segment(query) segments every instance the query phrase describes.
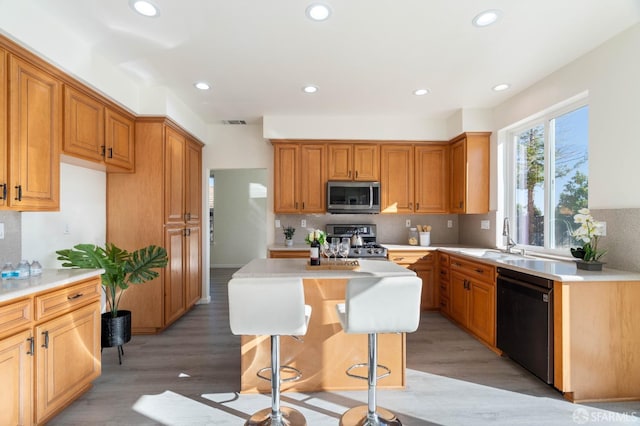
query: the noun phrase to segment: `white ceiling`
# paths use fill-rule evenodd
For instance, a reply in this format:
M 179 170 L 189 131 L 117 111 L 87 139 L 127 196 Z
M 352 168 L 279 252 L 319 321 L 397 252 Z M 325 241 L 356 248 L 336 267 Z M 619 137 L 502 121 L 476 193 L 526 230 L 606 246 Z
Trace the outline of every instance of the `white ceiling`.
M 230 119 L 258 120 L 264 116 L 409 116 L 442 120 L 461 108 L 491 108 L 595 47 L 640 20 L 640 0 L 326 0 L 333 11 L 330 19 L 323 22 L 311 22 L 305 15 L 305 9 L 313 0 L 152 0 L 162 11 L 158 18 L 146 18 L 134 13 L 126 0 L 31 0 L 35 6 L 91 45 L 94 53 L 101 55 L 145 86 L 165 86 L 208 124 Z M 502 19 L 488 29 L 471 26 L 472 18 L 485 9 L 502 9 Z M 192 83 L 203 79 L 212 85 L 212 91 L 197 91 Z M 500 93 L 490 90 L 494 85 L 504 82 L 511 84 L 511 89 Z M 306 84 L 318 85 L 319 91 L 311 96 L 300 90 Z M 427 87 L 432 92 L 419 98 L 411 93 L 414 89 Z

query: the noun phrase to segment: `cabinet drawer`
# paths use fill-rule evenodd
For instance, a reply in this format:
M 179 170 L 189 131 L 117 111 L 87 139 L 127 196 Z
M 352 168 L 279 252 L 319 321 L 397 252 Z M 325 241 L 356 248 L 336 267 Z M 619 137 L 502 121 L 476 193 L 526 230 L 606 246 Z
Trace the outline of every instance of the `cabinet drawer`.
M 100 297 L 100 278 L 96 278 L 83 281 L 72 286 L 52 292 L 37 295 L 35 299 L 36 320 L 47 319 L 59 314 L 64 313 L 76 307 L 81 306 Z
M 414 251 L 409 251 L 405 252 L 388 252 L 388 259 L 400 265 L 412 265 L 415 263 L 420 262 L 429 263 L 429 264 L 433 263 L 434 252 Z
M 0 306 L 0 336 L 6 335 L 10 332 L 16 331 L 21 328 L 25 328 L 29 326 L 33 315 L 33 303 L 32 299 L 26 299 Z
M 491 284 L 495 284 L 495 267 L 482 263 L 470 261 L 456 257 L 451 257 L 450 262 L 450 266 L 451 270 L 458 271 L 470 278 L 475 278 L 481 281 Z

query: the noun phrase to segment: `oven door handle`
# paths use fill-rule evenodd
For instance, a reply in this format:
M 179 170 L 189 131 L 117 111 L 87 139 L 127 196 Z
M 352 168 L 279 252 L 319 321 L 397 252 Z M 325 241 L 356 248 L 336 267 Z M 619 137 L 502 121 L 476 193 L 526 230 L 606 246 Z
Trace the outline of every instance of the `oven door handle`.
M 552 289 L 547 288 L 531 284 L 518 280 L 503 276 L 498 276 L 497 282 L 500 284 L 500 280 L 514 285 L 524 287 L 536 291 L 536 292 L 550 294 Z

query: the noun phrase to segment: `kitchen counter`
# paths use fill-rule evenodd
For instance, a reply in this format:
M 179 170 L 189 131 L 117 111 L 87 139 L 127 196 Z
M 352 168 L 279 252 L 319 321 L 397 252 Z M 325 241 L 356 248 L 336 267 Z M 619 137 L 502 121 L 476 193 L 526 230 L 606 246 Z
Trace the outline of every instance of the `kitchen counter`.
M 307 259 L 254 259 L 233 274 L 233 277 L 239 278 L 252 277 L 269 277 L 276 276 L 289 277 L 293 276 L 305 279 L 319 279 L 323 278 L 334 279 L 347 279 L 362 276 L 414 276 L 415 272 L 411 271 L 392 262 L 384 260 L 379 260 L 359 259 L 360 269 L 356 271 L 342 270 L 307 270 L 305 267 L 307 263 Z
M 307 259 L 254 259 L 234 274 L 233 278 L 290 277 L 303 277 L 305 301 L 312 309 L 308 331 L 301 341 L 288 339 L 282 343 L 281 355 L 284 364 L 291 364 L 302 371 L 302 379 L 286 384 L 282 391 L 306 392 L 342 390 L 363 390 L 367 388 L 366 381 L 354 379 L 344 373 L 351 364 L 367 362 L 367 334 L 347 334 L 343 332 L 335 307 L 337 303 L 344 302 L 347 283 L 350 278 L 370 276 L 415 276 L 414 272 L 386 260 L 359 259 L 360 271 L 330 270 L 306 270 Z M 270 392 L 270 383 L 255 376 L 258 370 L 270 364 L 270 336 L 241 336 L 240 360 L 241 368 L 240 389 L 242 393 Z M 379 362 L 391 369 L 392 374 L 379 382 L 378 388 L 401 388 L 405 386 L 406 350 L 405 334 L 401 333 L 387 333 L 378 336 Z M 261 321 L 257 313 L 255 321 Z
M 44 269 L 41 276 L 20 280 L 13 279 L 9 280 L 2 280 L 0 287 L 0 303 L 37 293 L 43 291 L 53 289 L 68 284 L 100 275 L 105 271 L 101 269 L 70 269 Z

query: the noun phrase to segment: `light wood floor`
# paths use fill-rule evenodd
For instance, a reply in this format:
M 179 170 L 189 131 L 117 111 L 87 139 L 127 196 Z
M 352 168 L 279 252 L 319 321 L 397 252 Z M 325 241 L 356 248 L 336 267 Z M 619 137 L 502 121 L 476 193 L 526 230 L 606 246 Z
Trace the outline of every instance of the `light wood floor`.
M 239 389 L 239 338 L 232 335 L 229 329 L 226 284 L 235 269 L 213 269 L 211 287 L 212 303 L 205 305 L 198 305 L 163 333 L 155 336 L 136 336 L 124 347 L 125 353 L 122 365 L 118 365 L 116 348 L 106 348 L 102 355 L 103 375 L 95 381 L 93 388 L 52 420 L 49 425 L 153 425 L 158 423 L 135 412 L 132 407 L 142 395 L 154 395 L 169 390 L 204 404 L 209 402 L 200 395 L 215 393 L 234 392 Z M 499 357 L 437 313 L 424 313 L 418 331 L 407 336 L 407 368 L 511 391 L 554 399 L 562 399 L 560 394 L 508 359 Z M 623 403 L 595 404 L 590 405 L 614 411 L 640 413 L 640 401 Z

